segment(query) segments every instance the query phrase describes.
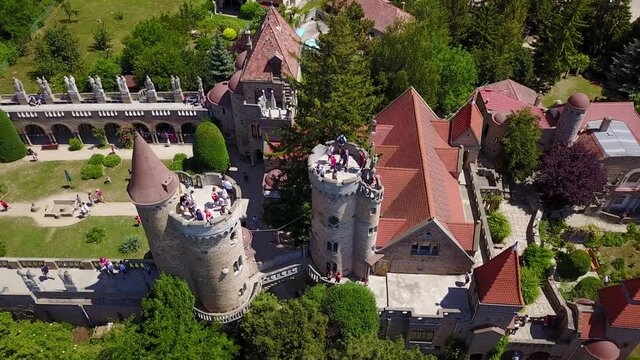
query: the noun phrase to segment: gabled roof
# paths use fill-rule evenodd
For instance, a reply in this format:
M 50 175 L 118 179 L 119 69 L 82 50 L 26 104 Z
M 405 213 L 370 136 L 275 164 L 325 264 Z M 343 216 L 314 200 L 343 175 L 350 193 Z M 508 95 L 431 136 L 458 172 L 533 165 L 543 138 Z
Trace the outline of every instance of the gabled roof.
M 450 223 L 466 223 L 458 182 L 449 172 L 453 169 L 457 169 L 458 149 L 450 147 L 438 133 L 432 123 L 441 121 L 414 89 L 410 88 L 397 98 L 375 117 L 376 123 L 376 133 L 371 137 L 377 149 L 394 149 L 385 153 L 377 169 L 385 188 L 385 192 L 381 209 L 380 230 L 385 219 L 395 219 L 393 229 L 398 229 L 393 235 L 386 231 L 384 236 L 378 235 L 378 246 L 385 246 L 408 230 L 430 218 L 435 218 L 446 226 Z M 399 226 L 400 220 L 405 220 Z
M 456 140 L 464 133 L 471 128 L 471 132 L 478 144 L 480 144 L 481 135 L 482 131 L 483 119 L 482 115 L 475 102 L 475 95 L 474 98 L 471 100 L 458 111 L 451 120 L 451 129 L 450 142 L 454 142 Z
M 605 324 L 603 315 L 599 312 L 585 312 L 580 312 L 579 319 L 579 323 L 580 339 L 593 339 L 604 338 L 605 334 Z
M 387 28 L 397 22 L 404 21 L 408 22 L 414 19 L 412 15 L 397 7 L 387 0 L 348 0 L 347 3 L 348 4 L 354 1 L 360 4 L 363 9 L 365 18 L 374 21 L 374 29 L 381 33 L 385 32 Z
M 260 28 L 256 33 L 253 49 L 249 54 L 244 66 L 241 81 L 268 81 L 272 78 L 270 66 L 270 61 L 275 57 L 282 61 L 281 72 L 296 78 L 299 72 L 299 64 L 298 59 L 302 46 L 299 37 L 273 6 L 268 11 Z
M 591 102 L 581 122 L 581 128 L 583 128 L 591 121 L 601 120 L 605 117 L 608 116 L 615 120 L 623 121 L 639 143 L 640 141 L 640 115 L 635 110 L 633 102 Z
M 520 282 L 520 271 L 519 258 L 515 244 L 474 270 L 474 278 L 476 282 L 480 303 L 519 306 L 524 306 L 524 302 L 522 296 Z
M 165 201 L 175 194 L 179 185 L 179 181 L 176 174 L 168 169 L 160 160 L 140 134 L 136 133 L 133 150 L 132 160 L 131 177 L 127 187 L 127 191 L 132 202 L 137 205 L 152 205 L 161 203 Z
M 620 284 L 599 289 L 598 292 L 599 299 L 607 317 L 608 324 L 613 327 L 631 328 L 640 329 L 640 278 L 635 278 L 624 281 Z
M 513 99 L 517 100 L 529 105 L 534 106 L 537 98 L 539 95 L 536 91 L 510 79 L 505 80 L 501 81 L 495 83 L 489 84 L 483 87 L 483 89 L 493 90 L 494 91 L 510 97 Z
M 494 113 L 500 112 L 509 114 L 524 108 L 528 108 L 538 119 L 538 124 L 540 128 L 544 129 L 552 127 L 550 120 L 540 107 L 533 106 L 503 94 L 501 92 L 483 88 L 479 92 L 485 107 L 489 112 Z

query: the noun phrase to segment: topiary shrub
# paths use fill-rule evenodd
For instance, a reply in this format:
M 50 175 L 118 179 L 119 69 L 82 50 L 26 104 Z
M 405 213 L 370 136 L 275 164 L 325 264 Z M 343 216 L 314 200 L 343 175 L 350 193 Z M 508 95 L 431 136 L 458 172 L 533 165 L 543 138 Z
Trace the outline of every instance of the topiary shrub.
M 488 215 L 488 223 L 491 236 L 494 241 L 499 242 L 503 242 L 505 238 L 511 234 L 511 228 L 508 220 L 505 215 L 497 211 L 494 211 Z
M 119 246 L 119 249 L 120 253 L 124 254 L 128 254 L 133 253 L 139 250 L 141 246 L 141 242 L 139 237 L 135 235 L 132 235 L 128 236 L 123 240 Z
M 103 164 L 105 167 L 112 168 L 120 164 L 121 162 L 121 157 L 116 154 L 109 154 L 103 159 Z
M 565 253 L 561 252 L 557 254 L 557 269 L 559 276 L 565 279 L 573 280 L 586 273 L 591 269 L 591 259 L 587 252 L 582 250 L 575 250 L 570 253 Z
M 238 16 L 242 19 L 249 20 L 253 20 L 259 13 L 260 15 L 261 5 L 259 2 L 255 1 L 249 1 L 242 5 L 240 9 L 240 16 Z
M 88 163 L 90 165 L 101 165 L 102 167 L 105 157 L 105 156 L 101 154 L 94 154 L 89 158 Z
M 342 339 L 351 336 L 357 337 L 377 334 L 378 330 L 378 316 L 374 294 L 366 287 L 352 282 L 328 288 L 324 297 L 322 305 L 323 311 L 329 317 L 330 325 L 341 334 Z
M 228 154 L 224 138 L 218 127 L 209 121 L 204 121 L 198 127 L 194 135 L 193 146 L 193 167 L 195 171 L 202 172 L 213 171 L 223 173 L 227 171 L 230 165 L 229 154 Z
M 600 279 L 595 277 L 590 276 L 582 279 L 577 283 L 571 293 L 572 300 L 579 298 L 583 298 L 590 299 L 596 301 L 598 297 L 597 290 L 602 287 L 602 283 Z
M 0 110 L 0 162 L 3 163 L 13 162 L 22 158 L 27 155 L 27 148 L 20 138 L 16 129 L 12 122 L 4 111 Z
M 86 242 L 89 243 L 99 243 L 106 239 L 106 230 L 105 228 L 93 227 L 86 234 Z
M 237 36 L 237 31 L 232 28 L 225 28 L 222 34 L 222 37 L 227 40 L 230 41 L 231 41 L 235 40 Z
M 540 283 L 540 279 L 532 269 L 525 267 L 521 267 L 521 287 L 523 299 L 526 305 L 534 303 L 541 293 Z
M 172 162 L 169 164 L 168 168 L 173 171 L 183 171 L 184 169 L 184 162 L 187 158 L 187 155 L 183 153 L 179 153 L 174 155 Z
M 76 138 L 73 138 L 69 139 L 69 149 L 70 151 L 74 151 L 81 150 L 82 149 L 84 145 L 80 139 Z
M 101 165 L 93 165 L 87 164 L 82 168 L 81 173 L 81 177 L 83 180 L 94 179 L 98 179 L 102 177 L 103 175 L 103 166 Z

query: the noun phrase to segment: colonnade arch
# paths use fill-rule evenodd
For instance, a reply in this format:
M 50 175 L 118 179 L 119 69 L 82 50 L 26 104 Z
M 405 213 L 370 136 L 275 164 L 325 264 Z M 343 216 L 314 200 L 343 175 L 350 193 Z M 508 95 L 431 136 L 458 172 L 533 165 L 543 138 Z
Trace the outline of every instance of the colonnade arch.
M 114 144 L 120 145 L 120 137 L 118 136 L 118 132 L 121 126 L 119 124 L 113 123 L 108 123 L 104 125 L 105 134 L 109 143 Z
M 68 144 L 70 139 L 75 137 L 75 131 L 67 125 L 63 124 L 53 124 L 51 127 L 51 133 L 56 142 L 60 144 Z
M 98 144 L 98 140 L 93 134 L 93 129 L 96 128 L 92 125 L 88 123 L 83 123 L 78 126 L 78 132 L 82 140 L 85 144 Z
M 172 143 L 177 143 L 179 142 L 174 126 L 168 123 L 158 123 L 155 127 L 156 134 L 158 141 L 166 144 L 168 139 Z
M 185 123 L 181 125 L 181 132 L 183 140 L 186 143 L 192 143 L 193 141 L 193 137 L 196 129 L 196 125 L 192 123 Z
M 24 136 L 26 137 L 27 143 L 37 145 L 47 144 L 51 143 L 51 140 L 44 128 L 42 126 L 34 124 L 27 124 L 24 128 Z

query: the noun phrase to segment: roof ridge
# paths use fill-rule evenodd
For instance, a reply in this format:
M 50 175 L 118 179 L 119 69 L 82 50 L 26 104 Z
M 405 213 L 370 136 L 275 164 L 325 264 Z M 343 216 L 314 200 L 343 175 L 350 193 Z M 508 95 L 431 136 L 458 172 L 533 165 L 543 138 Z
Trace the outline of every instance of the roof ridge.
M 431 191 L 429 191 L 431 183 L 430 180 L 430 176 L 428 175 L 427 162 L 423 149 L 426 151 L 425 145 L 426 147 L 423 130 L 419 119 L 417 99 L 415 90 L 412 86 L 410 89 L 412 98 L 413 106 L 414 119 L 417 130 L 418 136 L 418 142 L 420 154 L 421 165 L 421 169 L 423 173 L 424 184 L 425 188 L 425 192 L 427 196 L 427 207 L 428 207 L 430 216 L 434 217 L 436 213 L 435 210 L 433 195 Z

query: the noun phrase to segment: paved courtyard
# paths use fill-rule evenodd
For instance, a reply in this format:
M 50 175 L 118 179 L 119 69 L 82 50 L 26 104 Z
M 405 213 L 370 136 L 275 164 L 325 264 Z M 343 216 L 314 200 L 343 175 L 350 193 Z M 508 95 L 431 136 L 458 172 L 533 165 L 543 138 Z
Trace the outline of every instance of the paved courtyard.
M 510 199 L 502 202 L 500 206 L 499 211 L 505 215 L 509 221 L 512 230 L 511 235 L 506 238 L 503 243 L 506 247 L 518 242 L 518 251 L 520 255 L 527 248 L 527 230 L 530 222 L 534 214 L 526 199 L 526 195 L 523 188 L 517 188 L 517 191 L 512 192 Z

